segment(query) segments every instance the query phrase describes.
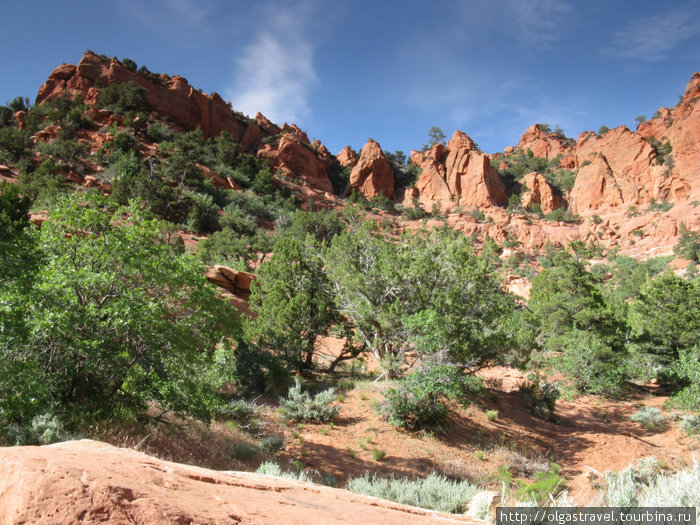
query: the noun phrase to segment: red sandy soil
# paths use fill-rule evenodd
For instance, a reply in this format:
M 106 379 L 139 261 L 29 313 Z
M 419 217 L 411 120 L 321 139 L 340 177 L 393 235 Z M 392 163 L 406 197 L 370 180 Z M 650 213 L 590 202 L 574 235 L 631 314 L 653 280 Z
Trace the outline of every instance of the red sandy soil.
M 486 371 L 487 384 L 491 384 L 490 395 L 466 408 L 451 406 L 450 417 L 443 433 L 429 434 L 398 430 L 383 420 L 375 407 L 382 400 L 381 391 L 390 386 L 383 381 L 359 383 L 355 389 L 345 392 L 339 416 L 332 426 L 325 424 L 290 425 L 283 431 L 288 444 L 281 460 L 300 460 L 308 470 L 333 474 L 341 487 L 344 482 L 365 472 L 401 476 L 423 476 L 434 470 L 498 489 L 500 484 L 495 475 L 501 465 L 509 465 L 516 478 L 532 479 L 531 464 L 547 465 L 551 462 L 559 463 L 571 497 L 579 506 L 594 502 L 604 481 L 602 476 L 608 470 L 621 470 L 641 458 L 652 455 L 673 470 L 692 462 L 692 452 L 700 449 L 700 443 L 679 432 L 677 420 L 658 430 L 646 430 L 628 418 L 643 405 L 661 408 L 667 396 L 639 393 L 619 402 L 590 396 L 558 401 L 555 412 L 565 424 L 541 421 L 528 411 L 517 387 L 523 379 L 522 373 L 514 369 L 497 368 Z M 382 460 L 376 461 L 372 455 L 373 448 L 387 453 Z M 498 410 L 498 418 L 491 422 L 486 416 L 486 410 Z M 477 459 L 477 451 L 485 452 L 482 460 Z

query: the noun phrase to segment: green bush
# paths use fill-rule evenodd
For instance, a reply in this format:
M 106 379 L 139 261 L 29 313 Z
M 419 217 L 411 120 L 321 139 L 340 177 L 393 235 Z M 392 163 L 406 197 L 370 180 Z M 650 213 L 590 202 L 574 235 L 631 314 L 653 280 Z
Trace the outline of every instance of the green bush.
M 168 141 L 173 139 L 175 134 L 171 127 L 164 123 L 160 122 L 155 122 L 150 124 L 146 132 L 147 137 L 154 142 L 159 143 L 164 141 Z
M 128 82 L 126 83 L 114 83 L 101 90 L 97 102 L 98 107 L 109 109 L 114 112 L 123 114 L 130 111 L 141 112 L 149 112 L 151 108 L 147 98 L 147 90 L 135 82 Z
M 55 414 L 45 413 L 34 417 L 28 425 L 21 423 L 13 423 L 4 428 L 2 433 L 4 441 L 10 445 L 18 446 L 23 445 L 45 445 L 57 442 L 71 439 L 70 434 L 66 432 L 63 424 Z
M 281 406 L 285 418 L 297 421 L 320 422 L 326 422 L 331 420 L 337 416 L 339 412 L 339 407 L 332 405 L 336 401 L 335 394 L 335 390 L 331 388 L 319 393 L 312 397 L 308 392 L 302 392 L 300 380 L 297 378 L 294 386 L 290 389 L 287 397 L 281 401 Z
M 361 477 L 350 480 L 346 486 L 347 490 L 404 504 L 447 513 L 462 513 L 466 511 L 469 503 L 479 490 L 476 486 L 463 481 L 451 480 L 441 474 L 431 473 L 425 478 L 412 479 L 404 478 L 384 478 L 374 477 L 367 474 Z
M 520 385 L 519 391 L 530 411 L 538 418 L 547 421 L 552 419 L 555 408 L 556 402 L 560 395 L 560 393 L 555 383 L 547 382 L 536 376 L 532 375 L 527 382 Z
M 553 462 L 547 472 L 539 472 L 535 474 L 535 481 L 529 484 L 521 482 L 521 487 L 517 490 L 516 495 L 519 501 L 531 503 L 538 505 L 543 505 L 555 497 L 565 489 L 566 481 L 560 474 L 560 466 Z
M 292 472 L 294 471 L 283 471 L 278 464 L 271 462 L 263 462 L 256 471 L 256 473 L 275 476 L 305 482 L 313 482 L 310 476 L 304 471 Z
M 634 414 L 630 416 L 630 420 L 639 424 L 647 430 L 652 430 L 661 427 L 665 424 L 666 420 L 665 416 L 661 412 L 659 408 L 646 406 L 641 408 Z
M 487 410 L 486 412 L 486 416 L 489 421 L 494 421 L 498 419 L 499 414 L 497 410 Z
M 676 255 L 695 262 L 700 262 L 700 233 L 696 231 L 691 231 L 686 227 L 685 223 L 681 222 L 679 229 L 680 238 L 678 243 L 674 246 L 673 251 Z
M 410 430 L 433 429 L 443 424 L 447 417 L 448 411 L 443 399 L 456 399 L 465 404 L 469 404 L 469 398 L 476 395 L 480 395 L 483 391 L 482 382 L 476 377 L 467 375 L 459 368 L 453 365 L 428 365 L 420 368 L 399 382 L 397 387 L 388 389 L 384 394 L 385 400 L 381 408 L 390 423 Z

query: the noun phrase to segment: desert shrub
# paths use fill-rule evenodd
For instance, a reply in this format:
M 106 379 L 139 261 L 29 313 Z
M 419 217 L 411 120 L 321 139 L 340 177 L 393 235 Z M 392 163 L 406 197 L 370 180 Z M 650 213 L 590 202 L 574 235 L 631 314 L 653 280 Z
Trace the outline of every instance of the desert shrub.
M 171 127 L 164 123 L 160 122 L 154 122 L 147 128 L 146 132 L 146 136 L 151 140 L 158 143 L 168 140 L 172 140 L 174 136 L 174 132 Z
M 78 165 L 78 161 L 88 153 L 89 149 L 87 145 L 82 143 L 75 139 L 63 139 L 59 138 L 48 142 L 37 145 L 37 149 L 45 156 L 55 159 L 59 169 L 77 169 Z
M 235 232 L 229 229 L 215 232 L 200 242 L 198 255 L 204 263 L 209 265 L 216 264 L 231 266 L 237 266 L 241 261 L 245 262 L 251 258 L 253 253 L 246 238 Z
M 700 233 L 695 231 L 690 231 L 682 221 L 679 228 L 680 239 L 673 249 L 674 254 L 695 262 L 700 262 Z
M 674 204 L 669 202 L 665 199 L 660 202 L 656 202 L 656 200 L 652 198 L 646 211 L 655 211 L 666 212 L 673 208 Z
M 681 421 L 680 428 L 681 430 L 690 435 L 700 435 L 700 414 L 692 414 L 683 416 Z
M 604 125 L 600 127 L 597 133 L 598 136 L 601 137 L 611 130 L 610 129 L 610 128 Z
M 284 437 L 277 435 L 272 435 L 264 438 L 260 441 L 260 449 L 265 453 L 274 455 L 279 453 L 284 447 Z
M 380 194 L 373 197 L 369 200 L 369 207 L 374 209 L 378 209 L 388 211 L 394 211 L 394 202 L 383 194 Z
M 336 400 L 335 393 L 335 389 L 330 388 L 312 396 L 307 392 L 302 392 L 300 380 L 297 378 L 294 386 L 290 389 L 286 398 L 281 401 L 281 406 L 285 418 L 298 421 L 319 421 L 324 422 L 329 421 L 336 417 L 339 412 L 339 407 L 332 405 Z
M 126 153 L 132 150 L 136 144 L 137 140 L 135 136 L 131 133 L 123 132 L 119 132 L 114 136 L 114 140 L 109 144 L 110 148 L 115 151 L 120 151 Z
M 466 511 L 469 503 L 479 490 L 478 486 L 462 481 L 452 480 L 438 473 L 431 473 L 425 478 L 412 479 L 404 478 L 384 478 L 374 477 L 367 474 L 361 477 L 350 480 L 346 486 L 347 490 L 404 504 L 447 513 L 462 513 Z
M 697 489 L 700 483 L 700 464 L 696 460 L 691 469 L 668 474 L 661 472 L 655 459 L 651 457 L 639 461 L 636 467 L 631 465 L 619 473 L 611 472 L 606 472 L 607 487 L 605 493 L 605 502 L 610 506 L 630 507 L 641 506 L 674 507 L 696 507 L 696 517 L 700 519 L 700 493 Z
M 700 345 L 696 345 L 692 347 L 680 350 L 678 360 L 673 366 L 673 371 L 680 381 L 684 387 L 672 397 L 673 402 L 684 408 L 695 410 L 700 410 Z
M 243 460 L 248 460 L 254 458 L 259 452 L 258 447 L 252 444 L 245 441 L 241 441 L 233 444 L 231 448 L 231 455 L 234 459 Z
M 146 112 L 150 111 L 150 105 L 147 99 L 147 90 L 135 82 L 129 82 L 125 83 L 114 83 L 101 90 L 97 102 L 98 107 L 109 109 L 114 112 L 123 114 L 129 111 L 139 111 Z
M 220 418 L 233 420 L 245 424 L 251 420 L 257 411 L 257 406 L 252 402 L 242 399 L 233 399 L 217 410 L 217 416 Z
M 541 506 L 556 496 L 565 489 L 566 480 L 559 474 L 560 470 L 560 466 L 553 462 L 547 472 L 536 472 L 534 483 L 520 483 L 521 486 L 517 489 L 516 494 L 517 499 L 522 502 L 531 502 Z
M 386 416 L 390 423 L 410 430 L 431 429 L 438 427 L 444 423 L 447 417 L 448 411 L 443 399 L 456 399 L 465 404 L 469 404 L 469 398 L 480 394 L 483 390 L 483 386 L 480 380 L 474 376 L 468 376 L 457 366 L 445 364 L 441 365 L 429 364 L 418 369 L 399 382 L 397 387 L 388 389 L 384 394 L 385 400 L 382 406 L 382 411 Z
M 373 449 L 371 452 L 372 456 L 375 461 L 382 461 L 383 459 L 386 455 L 386 451 L 379 449 Z
M 402 208 L 402 216 L 408 220 L 419 220 L 428 217 L 428 214 L 419 204 L 416 199 L 412 204 L 412 206 L 406 206 Z
M 313 482 L 312 478 L 303 470 L 296 472 L 282 470 L 280 466 L 273 462 L 263 462 L 256 471 L 256 473 L 275 476 L 305 482 Z
M 486 416 L 489 421 L 494 421 L 498 419 L 499 414 L 497 410 L 487 410 L 486 412 Z
M 556 383 L 548 382 L 537 376 L 531 375 L 528 381 L 520 385 L 519 391 L 525 402 L 529 410 L 538 418 L 546 421 L 552 419 L 556 402 L 560 395 Z
M 667 420 L 658 407 L 648 407 L 646 406 L 641 408 L 634 414 L 630 416 L 630 420 L 639 424 L 646 429 L 651 430 L 656 429 L 664 425 Z
M 56 415 L 49 413 L 44 413 L 34 417 L 29 424 L 16 423 L 11 424 L 4 428 L 2 433 L 4 441 L 10 445 L 18 446 L 21 445 L 44 445 L 67 440 L 71 438 L 60 419 Z

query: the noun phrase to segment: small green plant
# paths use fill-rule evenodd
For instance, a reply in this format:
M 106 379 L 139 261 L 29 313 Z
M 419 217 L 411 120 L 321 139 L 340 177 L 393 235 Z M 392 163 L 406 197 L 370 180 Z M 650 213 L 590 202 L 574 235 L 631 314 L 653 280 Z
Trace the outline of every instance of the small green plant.
M 556 401 L 559 397 L 560 393 L 555 383 L 545 381 L 536 375 L 532 374 L 527 381 L 520 385 L 519 391 L 530 411 L 537 417 L 544 420 L 548 420 L 552 419 Z
M 345 399 L 345 395 L 343 394 L 337 394 L 336 398 L 338 402 L 342 403 Z
M 377 461 L 382 461 L 383 459 L 386 455 L 386 451 L 379 449 L 374 448 L 371 453 L 374 460 Z
M 664 425 L 666 420 L 665 416 L 661 413 L 660 409 L 656 407 L 649 407 L 645 406 L 641 408 L 634 414 L 630 416 L 630 420 L 639 424 L 647 430 L 651 430 L 656 429 Z
M 288 471 L 283 471 L 279 465 L 273 462 L 265 462 L 260 465 L 260 467 L 255 471 L 260 474 L 271 475 L 289 479 L 307 482 L 312 482 L 311 477 L 304 471 L 300 469 L 301 465 L 295 462 L 298 472 Z
M 486 416 L 489 421 L 494 421 L 498 418 L 499 414 L 497 410 L 487 410 L 486 412 Z
M 480 450 L 476 452 L 476 457 L 479 461 L 483 461 L 485 459 L 485 455 L 484 451 Z
M 535 481 L 529 484 L 520 482 L 520 487 L 516 493 L 518 500 L 521 501 L 534 503 L 541 505 L 545 503 L 551 498 L 555 497 L 564 490 L 567 481 L 559 474 L 560 470 L 560 466 L 553 462 L 547 472 L 540 472 L 535 475 Z
M 359 394 L 361 395 L 359 396 L 361 400 L 367 400 L 367 394 L 363 392 Z
M 269 454 L 275 455 L 279 453 L 284 447 L 284 437 L 277 435 L 274 435 L 263 438 L 260 442 L 260 448 L 264 453 Z
M 328 435 L 330 431 L 330 428 L 326 427 L 325 427 L 321 429 L 321 433 L 324 435 Z
M 308 392 L 302 392 L 301 387 L 301 383 L 297 377 L 294 387 L 290 389 L 287 397 L 281 401 L 282 408 L 284 415 L 287 419 L 298 421 L 314 421 L 327 422 L 337 416 L 339 408 L 331 404 L 335 401 L 335 390 L 331 388 L 319 393 L 312 397 Z
M 366 437 L 358 439 L 357 442 L 358 446 L 363 450 L 367 450 L 370 443 L 371 445 L 372 441 L 372 440 L 371 436 L 366 436 Z
M 666 212 L 673 208 L 674 204 L 669 202 L 665 199 L 660 202 L 656 202 L 656 200 L 652 198 L 646 211 L 655 211 Z

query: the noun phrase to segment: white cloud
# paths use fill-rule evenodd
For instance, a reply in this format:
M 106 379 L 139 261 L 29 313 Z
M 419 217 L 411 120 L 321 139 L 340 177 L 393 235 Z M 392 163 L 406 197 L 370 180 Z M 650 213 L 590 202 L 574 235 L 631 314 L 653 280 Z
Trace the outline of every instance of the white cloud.
M 658 61 L 667 57 L 669 52 L 682 42 L 700 33 L 699 10 L 690 8 L 683 8 L 650 16 L 640 17 L 632 21 L 621 30 L 613 35 L 610 45 L 601 49 L 601 55 L 631 60 Z
M 236 60 L 236 73 L 233 87 L 225 91 L 225 95 L 231 100 L 234 108 L 250 115 L 254 115 L 259 111 L 275 123 L 290 122 L 298 122 L 310 114 L 308 99 L 312 89 L 318 81 L 313 62 L 314 48 L 307 34 L 306 24 L 311 14 L 312 3 L 305 2 L 295 8 L 278 5 L 271 17 L 265 17 L 266 26 L 256 33 L 251 44 L 245 47 L 241 57 Z

